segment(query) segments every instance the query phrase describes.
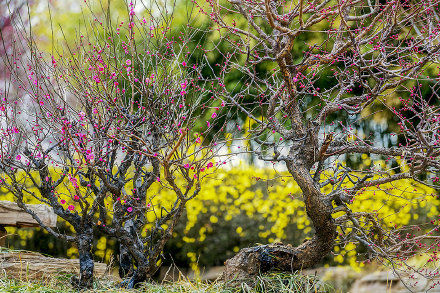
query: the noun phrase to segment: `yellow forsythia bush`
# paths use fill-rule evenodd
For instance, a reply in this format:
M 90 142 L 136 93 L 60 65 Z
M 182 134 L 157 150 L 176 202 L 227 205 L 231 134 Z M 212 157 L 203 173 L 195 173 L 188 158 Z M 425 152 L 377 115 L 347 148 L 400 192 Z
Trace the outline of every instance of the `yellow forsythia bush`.
M 201 191 L 197 197 L 187 203 L 186 212 L 174 233 L 174 237 L 168 244 L 164 253 L 165 263 L 172 261 L 178 265 L 189 265 L 196 270 L 200 266 L 220 265 L 242 247 L 256 244 L 280 241 L 297 245 L 313 234 L 311 224 L 306 214 L 300 190 L 286 171 L 278 173 L 273 169 L 260 169 L 245 164 L 228 170 L 220 170 L 205 180 Z M 401 180 L 385 186 L 368 188 L 358 195 L 350 206 L 353 211 L 373 212 L 390 227 L 429 222 L 431 218 L 438 215 L 439 200 L 434 196 L 434 191 L 408 180 Z M 335 254 L 326 259 L 327 263 L 349 264 L 355 267 L 362 266 L 358 258 L 357 247 L 352 243 L 335 246 Z M 175 193 L 156 182 L 147 193 L 153 205 L 168 208 L 175 199 Z M 95 255 L 108 262 L 116 248 L 115 241 L 98 234 Z M 31 230 L 18 231 L 18 239 L 14 245 L 26 248 L 31 241 L 31 237 L 41 236 L 43 232 Z M 1 190 L 0 199 L 14 200 L 12 195 Z M 68 257 L 76 257 L 75 247 L 70 247 L 66 252 Z M 155 214 L 151 212 L 146 215 L 150 220 L 154 220 Z M 9 233 L 15 233 L 14 229 L 8 228 Z M 349 188 L 349 181 L 342 184 Z M 334 214 L 336 218 L 342 214 Z M 327 187 L 322 190 L 328 192 Z

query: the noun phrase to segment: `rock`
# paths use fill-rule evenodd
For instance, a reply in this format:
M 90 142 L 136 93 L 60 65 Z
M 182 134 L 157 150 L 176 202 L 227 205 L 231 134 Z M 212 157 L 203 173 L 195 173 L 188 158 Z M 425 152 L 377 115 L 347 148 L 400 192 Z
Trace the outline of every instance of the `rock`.
M 57 275 L 68 274 L 79 274 L 79 259 L 69 259 L 48 257 L 39 253 L 23 251 L 0 251 L 0 273 L 10 278 L 32 280 L 39 280 L 53 277 Z M 110 275 L 108 267 L 105 263 L 95 262 L 94 265 L 94 269 L 95 277 L 99 278 Z
M 32 217 L 31 215 L 20 208 L 16 203 L 8 201 L 0 201 L 0 246 L 5 246 L 6 241 L 7 233 L 4 227 L 8 226 L 23 227 L 37 227 L 40 225 Z M 27 205 L 29 209 L 33 211 L 39 218 L 43 224 L 49 227 L 56 227 L 57 221 L 57 216 L 54 212 L 52 208 L 46 205 L 40 204 L 35 204 L 31 205 Z
M 431 281 L 429 282 L 425 277 L 415 274 L 410 277 L 405 272 L 398 275 L 395 272 L 391 271 L 379 271 L 365 275 L 365 276 L 355 282 L 349 292 L 363 293 L 376 292 L 399 293 L 408 292 L 428 292 L 440 292 L 440 285 L 432 286 L 435 282 Z
M 39 227 L 38 223 L 33 219 L 31 215 L 27 213 L 19 207 L 16 203 L 8 201 L 0 201 L 0 225 L 7 226 L 30 227 Z M 29 209 L 35 212 L 38 216 L 42 222 L 44 224 L 49 227 L 55 227 L 57 222 L 57 216 L 54 212 L 52 208 L 46 205 L 40 204 L 35 204 L 33 205 L 27 205 Z

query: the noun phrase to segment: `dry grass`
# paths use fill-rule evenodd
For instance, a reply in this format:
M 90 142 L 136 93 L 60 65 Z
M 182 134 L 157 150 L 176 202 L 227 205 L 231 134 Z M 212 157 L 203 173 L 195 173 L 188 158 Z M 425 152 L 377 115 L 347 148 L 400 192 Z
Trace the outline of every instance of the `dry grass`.
M 335 292 L 334 289 L 313 277 L 294 274 L 271 274 L 258 277 L 254 286 L 250 286 L 245 283 L 232 285 L 218 281 L 210 282 L 201 282 L 185 280 L 174 282 L 160 283 L 145 283 L 139 288 L 130 290 L 119 288 L 117 283 L 108 279 L 99 279 L 95 281 L 94 289 L 84 292 L 107 292 L 114 293 L 118 292 L 173 293 L 231 293 L 236 292 L 251 293 L 304 292 Z M 0 292 L 76 292 L 69 283 L 71 275 L 59 275 L 52 278 L 39 281 L 31 281 L 11 279 L 4 276 L 0 278 Z

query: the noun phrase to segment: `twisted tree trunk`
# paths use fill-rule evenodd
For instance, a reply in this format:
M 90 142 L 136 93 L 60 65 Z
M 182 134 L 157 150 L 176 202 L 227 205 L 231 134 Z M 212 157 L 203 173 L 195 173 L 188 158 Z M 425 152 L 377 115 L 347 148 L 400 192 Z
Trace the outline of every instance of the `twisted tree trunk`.
M 77 288 L 82 289 L 88 289 L 93 288 L 93 277 L 94 265 L 93 258 L 91 253 L 93 245 L 93 234 L 92 228 L 85 228 L 82 233 L 77 235 L 77 243 L 79 256 L 80 268 L 80 276 L 79 281 L 76 276 L 72 276 L 71 281 L 72 285 Z
M 310 174 L 309 169 L 306 164 L 294 164 L 291 162 L 287 162 L 287 167 L 293 178 L 302 190 L 307 213 L 315 229 L 315 234 L 313 238 L 296 247 L 279 243 L 268 245 L 262 245 L 243 249 L 236 255 L 225 262 L 226 267 L 223 276 L 223 280 L 237 280 L 250 279 L 257 274 L 275 270 L 293 272 L 303 269 L 309 268 L 315 265 L 332 250 L 334 241 L 336 237 L 336 227 L 331 216 L 331 205 L 326 201 L 324 196 L 320 191 Z
M 277 270 L 293 272 L 297 270 L 309 268 L 315 265 L 332 250 L 334 241 L 336 237 L 336 226 L 332 217 L 332 207 L 331 202 L 320 190 L 318 183 L 312 178 L 310 171 L 315 163 L 322 163 L 322 156 L 321 152 L 325 153 L 325 149 L 328 145 L 323 144 L 320 153 L 318 142 L 319 125 L 306 119 L 301 111 L 297 96 L 297 90 L 295 82 L 292 77 L 296 75 L 295 67 L 288 49 L 285 54 L 281 54 L 277 60 L 287 91 L 288 95 L 281 96 L 284 106 L 284 111 L 288 114 L 291 124 L 290 134 L 294 136 L 290 138 L 293 144 L 290 148 L 288 156 L 281 159 L 274 157 L 275 161 L 284 161 L 293 179 L 298 185 L 302 191 L 307 214 L 311 220 L 315 231 L 314 237 L 297 247 L 280 244 L 258 246 L 241 250 L 237 255 L 225 262 L 226 268 L 222 278 L 228 280 L 249 278 L 260 272 L 266 272 L 272 270 Z M 268 112 L 268 117 L 276 114 Z
M 119 256 L 119 276 L 122 278 L 130 277 L 133 275 L 134 269 L 134 260 L 132 256 L 130 254 L 128 247 L 121 242 L 119 244 L 120 251 Z M 124 225 L 124 229 L 128 234 L 133 236 L 133 240 L 134 238 L 135 240 L 136 234 L 134 230 L 134 225 L 133 220 L 129 219 L 131 220 L 126 221 Z
M 149 265 L 148 261 L 143 261 L 139 263 L 138 262 L 138 266 L 130 278 L 126 280 L 121 283 L 121 287 L 129 289 L 133 289 L 137 287 L 140 284 L 150 279 L 151 277 L 155 272 L 154 270 L 151 270 L 151 265 Z

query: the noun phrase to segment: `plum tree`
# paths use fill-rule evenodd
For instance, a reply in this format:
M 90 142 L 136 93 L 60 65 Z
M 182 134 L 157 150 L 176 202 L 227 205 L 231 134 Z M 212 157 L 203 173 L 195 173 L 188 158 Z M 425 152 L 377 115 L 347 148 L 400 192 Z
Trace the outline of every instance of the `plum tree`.
M 191 59 L 193 53 L 188 45 L 194 32 L 185 27 L 172 27 L 174 14 L 161 6 L 145 7 L 141 14 L 136 14 L 134 2 L 127 2 L 125 19 L 113 24 L 109 6 L 101 14 L 103 18 L 95 18 L 79 31 L 74 45 L 68 45 L 49 54 L 39 50 L 31 28 L 17 27 L 12 49 L 3 59 L 12 73 L 1 98 L 0 186 L 14 195 L 17 203 L 55 237 L 76 243 L 80 260 L 80 279 L 71 280 L 80 288 L 93 287 L 93 267 L 92 250 L 94 233 L 97 229 L 118 240 L 121 244 L 120 267 L 121 275 L 131 277 L 124 285 L 132 287 L 152 276 L 160 266 L 161 254 L 183 212 L 186 203 L 198 194 L 202 180 L 216 169 L 212 160 L 221 143 L 212 134 L 210 141 L 203 141 L 204 134 L 212 130 L 211 123 L 214 100 L 206 99 L 210 94 L 212 81 L 203 77 L 200 73 L 204 66 L 203 60 Z M 73 234 L 59 232 L 44 225 L 26 205 L 30 200 L 51 205 L 57 215 L 73 227 Z M 175 192 L 175 201 L 168 206 L 160 200 L 160 193 L 148 192 L 153 183 Z
M 369 252 L 370 257 L 403 263 L 421 247 L 430 249 L 434 260 L 438 241 L 437 228 L 416 227 L 409 230 L 388 224 L 386 217 L 380 217 L 380 210 L 372 210 L 366 205 L 362 211 L 352 211 L 350 207 L 354 201 L 361 201 L 364 196 L 374 196 L 374 190 L 382 190 L 392 196 L 406 197 L 412 191 L 393 189 L 393 183 L 406 178 L 433 187 L 437 187 L 439 167 L 439 111 L 437 67 L 440 47 L 439 38 L 439 1 L 311 0 L 286 1 L 250 0 L 208 1 L 199 8 L 216 24 L 214 30 L 229 43 L 230 49 L 224 53 L 223 75 L 219 76 L 225 83 L 229 75 L 239 72 L 243 75 L 243 86 L 238 89 L 221 88 L 216 94 L 250 118 L 250 129 L 247 138 L 254 146 L 252 152 L 262 160 L 273 163 L 282 162 L 302 191 L 307 213 L 315 230 L 315 235 L 297 247 L 279 244 L 257 246 L 244 249 L 226 263 L 225 278 L 241 277 L 246 278 L 259 272 L 274 269 L 293 271 L 308 268 L 317 264 L 332 251 L 335 243 L 353 242 Z M 269 67 L 273 73 L 264 75 L 257 70 L 258 65 Z M 367 133 L 367 126 L 376 129 L 371 133 Z M 348 158 L 358 163 L 348 165 Z M 363 158 L 375 163 L 362 163 Z

